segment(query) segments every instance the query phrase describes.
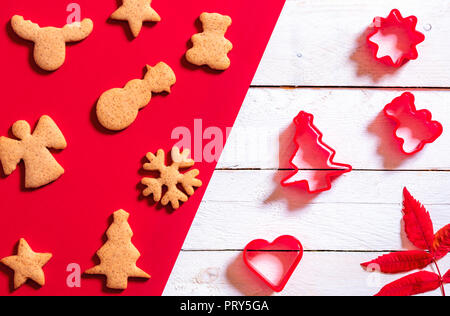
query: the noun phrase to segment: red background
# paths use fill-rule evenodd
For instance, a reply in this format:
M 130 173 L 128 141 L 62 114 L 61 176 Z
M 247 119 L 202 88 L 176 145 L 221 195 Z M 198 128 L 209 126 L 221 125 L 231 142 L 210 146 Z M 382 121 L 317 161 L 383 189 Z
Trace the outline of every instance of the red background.
M 41 115 L 50 115 L 61 129 L 68 143 L 67 149 L 54 155 L 67 172 L 62 177 L 48 186 L 32 191 L 23 189 L 23 164 L 9 177 L 0 174 L 0 258 L 14 254 L 18 238 L 25 237 L 35 251 L 53 253 L 54 257 L 45 267 L 46 285 L 40 289 L 27 285 L 11 293 L 11 271 L 4 266 L 0 267 L 0 294 L 41 295 L 99 295 L 104 294 L 161 295 L 215 167 L 215 163 L 197 163 L 204 185 L 175 213 L 141 198 L 138 184 L 143 175 L 140 170 L 145 153 L 162 148 L 168 151 L 177 141 L 171 139 L 172 129 L 184 125 L 192 131 L 195 117 L 203 119 L 203 127 L 216 126 L 224 130 L 233 124 L 258 65 L 285 0 L 239 0 L 153 1 L 152 6 L 162 17 L 161 23 L 144 25 L 138 38 L 132 41 L 127 22 L 108 21 L 109 16 L 121 2 L 114 0 L 76 0 L 82 10 L 82 18 L 89 17 L 94 21 L 94 32 L 84 41 L 67 47 L 66 63 L 55 73 L 45 73 L 37 68 L 31 56 L 31 44 L 20 39 L 12 32 L 9 20 L 16 13 L 43 26 L 63 26 L 69 14 L 65 9 L 71 1 L 40 0 L 0 1 L 0 59 L 2 99 L 0 105 L 0 135 L 10 135 L 10 127 L 16 120 L 24 119 L 34 126 Z M 130 282 L 127 291 L 117 293 L 104 289 L 102 277 L 82 278 L 81 288 L 70 288 L 66 286 L 67 264 L 78 263 L 83 271 L 95 264 L 94 254 L 102 245 L 111 213 L 122 208 L 131 214 L 129 222 L 134 232 L 133 242 L 142 255 L 137 265 L 153 276 L 146 282 Z M 142 78 L 145 64 L 154 65 L 162 60 L 172 67 L 178 78 L 171 95 L 154 97 L 149 105 L 140 112 L 136 121 L 125 131 L 118 133 L 105 132 L 97 123 L 94 110 L 97 98 L 106 90 L 123 86 L 131 79 Z M 231 15 L 233 23 L 226 36 L 235 45 L 230 55 L 232 67 L 222 74 L 189 65 L 183 59 L 190 37 L 199 31 L 198 16 L 205 11 Z

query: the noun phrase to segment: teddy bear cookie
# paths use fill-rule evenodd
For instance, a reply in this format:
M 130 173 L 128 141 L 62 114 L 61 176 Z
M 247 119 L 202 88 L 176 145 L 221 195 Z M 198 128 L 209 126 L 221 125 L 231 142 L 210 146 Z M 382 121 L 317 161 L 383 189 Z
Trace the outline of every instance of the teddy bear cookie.
M 17 255 L 3 258 L 0 262 L 14 271 L 14 289 L 17 289 L 26 283 L 29 279 L 35 282 L 41 287 L 45 285 L 45 276 L 42 268 L 45 266 L 52 257 L 52 254 L 48 253 L 37 253 L 33 251 L 25 239 L 21 238 L 18 245 Z
M 97 255 L 100 260 L 100 264 L 84 272 L 87 274 L 94 275 L 106 275 L 106 286 L 111 289 L 124 290 L 128 287 L 128 278 L 132 277 L 149 279 L 151 276 L 136 266 L 136 262 L 141 257 L 139 252 L 132 242 L 133 233 L 128 223 L 129 213 L 123 210 L 119 210 L 113 214 L 113 222 L 106 233 L 108 239 L 104 245 L 98 250 Z
M 99 123 L 108 130 L 119 131 L 129 127 L 135 120 L 138 114 L 139 110 L 148 105 L 152 97 L 152 93 L 171 92 L 171 86 L 176 83 L 176 77 L 174 71 L 166 64 L 162 62 L 153 67 L 147 66 L 147 72 L 143 80 L 137 79 L 128 82 L 124 88 L 117 88 L 109 90 L 102 94 L 97 103 L 96 112 Z
M 93 22 L 89 19 L 84 19 L 83 21 L 71 24 L 68 24 L 61 28 L 51 27 L 41 27 L 37 24 L 23 18 L 22 16 L 16 15 L 11 18 L 11 24 L 12 28 L 17 35 L 23 39 L 34 42 L 34 60 L 39 67 L 47 71 L 54 71 L 60 68 L 65 61 L 66 53 L 66 43 L 71 42 L 78 42 L 88 37 L 91 33 L 93 29 Z
M 31 126 L 25 121 L 21 120 L 14 123 L 12 127 L 12 134 L 20 140 L 16 140 L 5 137 L 0 137 L 0 160 L 2 164 L 5 175 L 8 176 L 14 171 L 21 160 L 25 161 L 25 188 L 35 189 L 55 181 L 64 173 L 64 170 L 54 158 L 48 148 L 60 150 L 65 149 L 67 145 L 65 138 L 56 124 L 48 115 L 43 115 L 40 119 L 33 133 L 31 133 Z
M 138 36 L 142 28 L 144 22 L 157 22 L 161 21 L 161 19 L 157 12 L 151 7 L 152 0 L 123 0 L 123 4 L 111 15 L 111 19 L 115 20 L 128 21 L 129 26 L 134 37 Z
M 202 187 L 202 181 L 196 178 L 199 174 L 199 169 L 193 169 L 183 174 L 179 170 L 192 167 L 196 162 L 192 159 L 188 158 L 191 150 L 185 149 L 180 153 L 179 147 L 173 147 L 171 152 L 172 164 L 166 167 L 165 160 L 165 152 L 161 149 L 157 151 L 156 156 L 152 153 L 148 153 L 146 157 L 150 162 L 143 165 L 143 169 L 149 171 L 157 171 L 161 174 L 159 178 L 152 178 L 144 177 L 140 182 L 147 187 L 142 191 L 145 197 L 152 195 L 155 202 L 161 202 L 165 207 L 170 202 L 174 210 L 180 208 L 180 202 L 186 202 L 188 199 L 188 195 L 191 196 L 194 194 L 194 187 Z M 182 186 L 186 194 L 178 188 L 178 184 Z M 163 186 L 167 186 L 167 190 L 162 196 L 163 190 Z
M 195 34 L 192 38 L 193 47 L 186 52 L 186 59 L 191 63 L 200 66 L 207 65 L 211 68 L 217 70 L 227 70 L 230 66 L 230 60 L 227 55 L 232 50 L 233 46 L 231 42 L 225 38 L 225 34 L 232 23 L 232 19 L 228 16 L 226 16 L 216 13 L 202 13 L 200 17 L 203 27 L 203 33 Z

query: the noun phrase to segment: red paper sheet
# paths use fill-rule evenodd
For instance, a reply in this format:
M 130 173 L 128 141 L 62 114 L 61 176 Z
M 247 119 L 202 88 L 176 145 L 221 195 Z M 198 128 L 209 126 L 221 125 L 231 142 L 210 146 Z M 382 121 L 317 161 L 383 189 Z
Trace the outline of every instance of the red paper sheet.
M 11 176 L 0 176 L 0 258 L 13 255 L 19 238 L 24 237 L 35 251 L 53 253 L 53 259 L 45 266 L 46 284 L 41 290 L 29 284 L 11 293 L 12 272 L 4 266 L 0 266 L 0 295 L 100 295 L 107 294 L 140 295 L 161 295 L 217 163 L 200 162 L 196 164 L 204 184 L 179 210 L 172 212 L 140 197 L 139 183 L 143 175 L 140 170 L 145 153 L 162 148 L 168 150 L 178 141 L 170 139 L 174 128 L 184 126 L 190 129 L 194 137 L 194 119 L 202 119 L 203 130 L 209 127 L 219 127 L 226 138 L 226 127 L 232 127 L 285 1 L 286 0 L 221 0 L 172 1 L 154 0 L 152 6 L 163 18 L 158 24 L 145 24 L 138 38 L 132 41 L 127 23 L 108 21 L 108 17 L 117 7 L 120 1 L 110 0 L 76 0 L 81 8 L 82 18 L 89 17 L 94 21 L 94 32 L 84 41 L 67 47 L 66 63 L 55 73 L 44 73 L 37 68 L 31 56 L 31 44 L 19 39 L 12 31 L 8 20 L 16 13 L 43 26 L 64 26 L 70 12 L 65 11 L 70 1 L 40 0 L 0 1 L 0 22 L 3 30 L 0 34 L 0 61 L 2 98 L 0 108 L 0 135 L 7 136 L 15 120 L 24 119 L 34 126 L 41 115 L 49 114 L 61 129 L 68 143 L 67 149 L 53 155 L 67 171 L 59 180 L 45 187 L 31 191 L 23 189 L 24 163 Z M 67 265 L 77 263 L 83 271 L 95 264 L 94 254 L 102 245 L 112 212 L 123 208 L 131 214 L 129 222 L 134 232 L 133 244 L 142 252 L 137 265 L 153 276 L 149 281 L 131 281 L 126 292 L 115 292 L 104 289 L 104 278 L 82 278 L 80 288 L 67 287 Z M 140 112 L 134 124 L 121 133 L 109 133 L 100 128 L 95 117 L 95 104 L 101 94 L 111 88 L 122 87 L 131 79 L 142 78 L 145 64 L 154 65 L 162 60 L 172 67 L 178 78 L 171 95 L 154 96 L 150 104 Z M 222 74 L 189 65 L 183 58 L 192 35 L 198 32 L 200 26 L 196 19 L 205 11 L 230 15 L 234 21 L 226 36 L 235 45 L 230 55 L 232 67 Z

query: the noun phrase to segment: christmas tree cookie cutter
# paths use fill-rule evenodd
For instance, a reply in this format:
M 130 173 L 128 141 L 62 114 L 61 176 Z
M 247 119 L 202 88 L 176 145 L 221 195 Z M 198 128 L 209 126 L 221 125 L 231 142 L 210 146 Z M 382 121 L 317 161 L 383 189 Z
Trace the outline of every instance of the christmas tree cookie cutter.
M 375 17 L 372 26 L 373 30 L 367 35 L 367 43 L 372 49 L 374 57 L 388 66 L 399 67 L 403 65 L 410 60 L 414 60 L 418 58 L 418 54 L 416 46 L 425 40 L 425 36 L 416 30 L 417 22 L 417 17 L 411 16 L 403 18 L 399 10 L 397 9 L 392 10 L 387 18 Z M 388 38 L 395 38 L 398 52 L 396 53 L 392 51 L 384 53 L 384 47 Z M 385 35 L 380 39 L 376 38 L 379 35 Z M 399 46 L 403 46 L 401 50 Z M 401 38 L 403 41 L 400 40 L 400 34 Z
M 296 127 L 296 134 L 294 140 L 296 144 L 296 150 L 290 160 L 291 166 L 295 168 L 295 172 L 281 181 L 282 186 L 289 186 L 297 184 L 301 184 L 305 186 L 308 193 L 318 193 L 331 189 L 331 178 L 339 176 L 352 170 L 352 166 L 347 164 L 337 163 L 333 161 L 336 151 L 322 141 L 323 135 L 317 127 L 313 124 L 314 116 L 301 110 L 298 116 L 293 120 Z
M 244 264 L 263 281 L 268 286 L 273 290 L 280 293 L 285 287 L 303 257 L 303 247 L 299 240 L 292 236 L 285 235 L 278 238 L 271 243 L 266 240 L 260 239 L 251 241 L 245 248 L 243 254 Z
M 400 148 L 403 153 L 407 155 L 412 155 L 422 150 L 427 143 L 432 143 L 442 134 L 443 130 L 441 123 L 432 120 L 432 116 L 431 112 L 425 109 L 421 110 L 416 110 L 415 103 L 415 96 L 411 93 L 407 92 L 396 98 L 390 103 L 386 105 L 383 111 L 386 117 L 387 117 L 395 122 L 394 138 L 398 140 L 400 144 Z

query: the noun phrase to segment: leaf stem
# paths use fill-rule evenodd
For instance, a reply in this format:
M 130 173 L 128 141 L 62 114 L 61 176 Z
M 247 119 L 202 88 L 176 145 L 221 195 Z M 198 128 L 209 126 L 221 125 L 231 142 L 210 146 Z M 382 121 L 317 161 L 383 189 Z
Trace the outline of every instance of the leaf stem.
M 445 298 L 446 294 L 444 286 L 443 280 L 439 267 L 435 258 L 433 258 L 433 261 L 436 268 L 441 281 L 440 287 L 441 289 L 442 294 Z

